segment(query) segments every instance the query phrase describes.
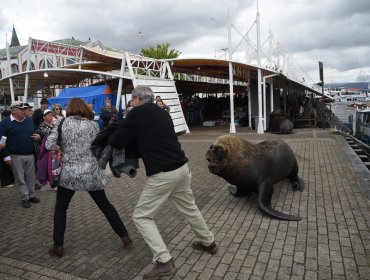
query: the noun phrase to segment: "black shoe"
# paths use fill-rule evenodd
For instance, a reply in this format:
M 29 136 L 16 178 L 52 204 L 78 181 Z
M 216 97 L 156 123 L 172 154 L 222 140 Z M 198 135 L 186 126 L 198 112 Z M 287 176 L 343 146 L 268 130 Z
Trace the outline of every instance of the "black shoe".
M 200 241 L 196 241 L 192 243 L 192 248 L 194 248 L 194 249 L 207 252 L 213 255 L 214 254 L 216 254 L 218 250 L 218 248 L 215 242 L 208 246 L 203 245 Z
M 170 259 L 169 261 L 165 263 L 157 262 L 153 269 L 147 273 L 143 275 L 143 279 L 158 279 L 162 276 L 170 276 L 175 274 L 177 270 L 174 263 L 173 259 Z
M 41 188 L 40 184 L 36 183 L 35 186 L 35 190 L 37 190 L 41 189 Z
M 29 202 L 34 203 L 39 203 L 40 201 L 41 200 L 36 197 L 31 197 L 30 199 L 29 197 Z
M 31 204 L 29 200 L 22 200 L 22 204 L 23 208 L 30 208 L 31 206 Z
M 48 252 L 50 256 L 54 256 L 59 258 L 63 257 L 64 253 L 64 251 L 63 246 L 58 246 L 60 247 L 53 247 L 48 250 Z

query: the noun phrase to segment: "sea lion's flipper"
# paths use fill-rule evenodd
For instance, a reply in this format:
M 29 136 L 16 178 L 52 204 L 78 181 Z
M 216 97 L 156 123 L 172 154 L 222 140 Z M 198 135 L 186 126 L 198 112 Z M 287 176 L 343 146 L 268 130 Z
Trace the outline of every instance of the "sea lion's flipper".
M 294 191 L 296 191 L 298 190 L 302 192 L 304 189 L 304 182 L 298 175 L 298 165 L 296 159 L 293 166 L 293 167 L 290 173 L 287 177 L 290 180 Z
M 250 193 L 246 188 L 242 188 L 232 185 L 231 184 L 228 188 L 228 189 L 230 193 L 231 194 L 236 197 L 244 197 L 249 195 Z
M 291 180 L 291 183 L 294 191 L 297 191 L 298 190 L 302 192 L 304 189 L 304 181 L 300 178 L 297 176 L 298 177 L 294 180 Z
M 280 220 L 297 221 L 302 220 L 300 219 L 302 218 L 282 213 L 276 210 L 271 207 L 271 200 L 273 192 L 273 184 L 270 182 L 262 182 L 258 187 L 258 205 L 261 211 L 265 214 L 273 218 L 280 219 Z

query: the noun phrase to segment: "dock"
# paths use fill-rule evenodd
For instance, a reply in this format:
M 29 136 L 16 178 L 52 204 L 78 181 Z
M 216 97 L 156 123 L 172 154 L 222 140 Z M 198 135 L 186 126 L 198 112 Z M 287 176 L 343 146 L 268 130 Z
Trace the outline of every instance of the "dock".
M 205 156 L 206 151 L 218 136 L 228 133 L 229 127 L 190 128 L 191 133 L 178 136 L 189 161 L 189 166 L 192 173 L 192 189 L 198 206 L 215 237 L 219 250 L 217 254 L 211 255 L 193 250 L 191 244 L 196 237 L 184 218 L 170 202 L 166 203 L 156 219 L 158 227 L 174 259 L 178 271 L 174 277 L 165 279 L 241 279 L 370 279 L 370 173 L 365 165 L 341 135 L 333 134 L 330 129 L 312 128 L 295 129 L 293 134 L 282 135 L 269 133 L 259 134 L 246 128 L 237 128 L 237 135 L 254 143 L 273 138 L 280 138 L 287 142 L 296 154 L 300 169 L 299 173 L 305 183 L 304 192 L 294 192 L 288 181 L 283 181 L 275 185 L 272 203 L 273 208 L 288 214 L 301 216 L 303 220 L 296 222 L 280 221 L 266 216 L 258 209 L 256 194 L 245 198 L 236 198 L 230 195 L 227 189 L 229 184 L 221 178 L 209 173 Z M 53 217 L 56 193 L 52 191 L 38 190 L 37 195 L 42 201 L 28 209 L 22 208 L 15 188 L 0 188 L 0 279 L 88 279 L 111 280 L 142 279 L 142 275 L 152 268 L 152 254 L 133 223 L 132 214 L 146 180 L 144 167 L 141 161 L 136 178 L 112 178 L 106 189 L 107 196 L 123 220 L 134 243 L 134 248 L 129 250 L 124 248 L 104 217 L 87 193 L 75 193 L 68 211 L 64 258 L 51 258 L 47 252 L 52 243 Z

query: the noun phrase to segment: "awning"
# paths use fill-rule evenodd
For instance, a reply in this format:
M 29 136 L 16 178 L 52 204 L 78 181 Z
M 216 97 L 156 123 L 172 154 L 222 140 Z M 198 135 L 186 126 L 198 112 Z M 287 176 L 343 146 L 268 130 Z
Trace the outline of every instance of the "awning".
M 24 95 L 24 93 L 26 74 L 28 74 L 29 80 L 28 94 L 29 96 L 40 90 L 47 89 L 50 87 L 63 89 L 67 86 L 77 86 L 87 79 L 94 79 L 99 78 L 100 81 L 103 77 L 110 78 L 121 78 L 118 74 L 103 72 L 105 71 L 97 71 L 77 69 L 53 68 L 50 69 L 34 70 L 26 72 L 18 73 L 0 80 L 0 88 L 4 95 L 10 95 L 10 89 L 9 78 L 12 78 L 14 87 L 15 95 L 16 96 Z M 122 78 L 131 80 L 131 77 L 123 76 Z

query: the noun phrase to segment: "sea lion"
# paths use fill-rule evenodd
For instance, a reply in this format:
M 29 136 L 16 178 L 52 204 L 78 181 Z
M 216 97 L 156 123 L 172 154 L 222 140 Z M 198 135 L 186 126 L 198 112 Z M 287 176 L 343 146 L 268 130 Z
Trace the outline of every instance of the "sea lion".
M 293 133 L 293 123 L 289 120 L 288 115 L 288 114 L 284 112 L 285 111 L 279 109 L 279 110 L 272 111 L 270 115 L 268 132 L 273 132 L 283 134 L 288 134 Z
M 240 197 L 245 196 L 252 192 L 258 193 L 258 205 L 261 211 L 269 216 L 277 219 L 294 221 L 301 220 L 301 218 L 279 212 L 271 207 L 271 200 L 274 188 L 274 184 L 286 178 L 290 179 L 294 190 L 303 191 L 304 187 L 303 181 L 298 177 L 298 164 L 295 156 L 288 144 L 281 140 L 270 140 L 255 144 L 251 143 L 236 136 L 225 135 L 217 138 L 214 144 L 212 144 L 206 154 L 206 158 L 208 162 L 208 167 L 210 172 L 223 178 L 229 183 L 233 185 L 229 187 L 229 192 L 236 197 Z
M 293 124 L 289 119 L 285 119 L 280 125 L 279 130 L 280 134 L 289 134 L 293 133 Z

